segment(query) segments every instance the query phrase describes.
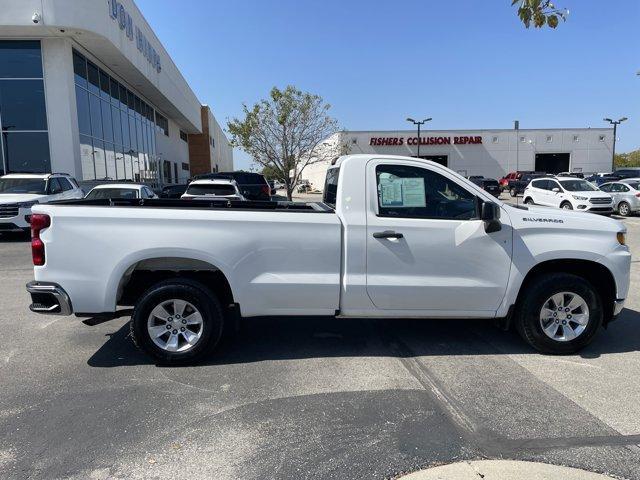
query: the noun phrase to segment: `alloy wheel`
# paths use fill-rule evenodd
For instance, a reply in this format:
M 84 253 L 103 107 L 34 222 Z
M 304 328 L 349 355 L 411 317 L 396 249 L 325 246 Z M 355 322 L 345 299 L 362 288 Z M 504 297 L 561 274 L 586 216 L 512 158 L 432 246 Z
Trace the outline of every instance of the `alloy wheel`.
M 548 337 L 556 341 L 563 342 L 567 342 L 573 340 L 582 334 L 588 326 L 589 320 L 589 308 L 586 301 L 578 294 L 571 292 L 561 292 L 555 294 L 547 299 L 542 306 L 539 317 L 542 330 Z
M 157 347 L 169 352 L 186 352 L 195 346 L 202 336 L 204 323 L 201 312 L 193 304 L 181 299 L 169 299 L 162 302 L 152 309 L 147 321 L 147 330 L 150 338 Z

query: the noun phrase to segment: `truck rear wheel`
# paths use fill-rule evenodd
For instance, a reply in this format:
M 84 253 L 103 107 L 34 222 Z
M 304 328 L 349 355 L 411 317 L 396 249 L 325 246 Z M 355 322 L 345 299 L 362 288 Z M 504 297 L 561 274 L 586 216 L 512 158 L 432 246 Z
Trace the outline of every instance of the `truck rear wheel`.
M 600 296 L 594 287 L 587 281 L 579 276 L 561 273 L 552 273 L 537 277 L 529 284 L 518 307 L 515 320 L 516 327 L 521 336 L 532 346 L 541 352 L 551 354 L 573 354 L 590 343 L 603 321 L 603 308 Z
M 153 286 L 144 293 L 134 308 L 131 324 L 131 333 L 134 343 L 143 351 L 163 363 L 177 364 L 194 363 L 211 353 L 221 338 L 224 320 L 221 306 L 215 295 L 202 284 L 188 279 L 175 279 L 161 282 Z

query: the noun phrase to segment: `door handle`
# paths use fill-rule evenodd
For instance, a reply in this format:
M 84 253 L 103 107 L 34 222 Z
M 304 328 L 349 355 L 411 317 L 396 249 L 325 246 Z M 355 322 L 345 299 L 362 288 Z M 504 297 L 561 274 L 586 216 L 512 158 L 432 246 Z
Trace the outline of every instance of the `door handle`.
M 388 230 L 386 231 L 373 233 L 373 237 L 377 239 L 399 239 L 403 238 L 403 234 Z

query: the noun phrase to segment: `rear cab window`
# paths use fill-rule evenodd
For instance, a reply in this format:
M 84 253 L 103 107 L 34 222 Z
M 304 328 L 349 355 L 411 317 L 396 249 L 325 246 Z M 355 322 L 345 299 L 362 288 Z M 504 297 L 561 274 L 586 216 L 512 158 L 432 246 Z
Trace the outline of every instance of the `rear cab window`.
M 336 207 L 337 193 L 338 184 L 340 172 L 340 167 L 335 167 L 327 170 L 327 172 L 323 197 L 323 203 L 324 203 L 334 208 Z

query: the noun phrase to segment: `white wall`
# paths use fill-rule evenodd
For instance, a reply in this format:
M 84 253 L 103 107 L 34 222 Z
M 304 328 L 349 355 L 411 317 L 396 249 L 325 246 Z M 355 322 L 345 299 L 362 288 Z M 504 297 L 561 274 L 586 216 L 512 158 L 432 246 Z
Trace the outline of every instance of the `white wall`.
M 212 113 L 210 108 L 209 111 L 209 131 L 210 137 L 214 139 L 214 145 L 210 145 L 210 150 L 212 162 L 212 169 L 217 166 L 219 171 L 234 171 L 233 158 L 233 150 L 223 130 Z
M 579 169 L 584 173 L 611 171 L 613 130 L 609 128 L 596 128 L 592 129 L 520 129 L 517 135 L 515 130 L 472 130 L 426 131 L 421 133 L 421 137 L 482 136 L 482 144 L 460 145 L 420 145 L 420 155 L 448 155 L 448 168 L 457 171 L 464 171 L 468 175 L 482 175 L 493 178 L 500 178 L 510 171 L 521 170 L 535 170 L 535 153 L 570 153 L 570 172 Z M 329 141 L 339 141 L 349 146 L 351 153 L 378 154 L 412 156 L 417 155 L 417 146 L 408 146 L 405 139 L 416 136 L 416 131 L 397 131 L 343 132 L 330 137 Z M 308 166 L 303 173 L 302 178 L 309 180 L 314 188 L 322 191 L 329 162 L 325 162 Z M 374 146 L 369 144 L 372 137 L 404 137 L 405 145 L 389 146 Z M 600 135 L 604 135 L 604 142 L 599 139 Z M 547 136 L 551 136 L 551 141 L 547 141 Z M 574 141 L 574 136 L 578 136 L 578 141 Z M 519 140 L 524 136 L 524 142 Z
M 169 138 L 160 132 L 156 132 L 156 141 L 157 153 L 161 164 L 166 160 L 172 161 L 172 177 L 174 183 L 185 183 L 189 177 L 189 171 L 182 171 L 182 163 L 189 163 L 189 156 L 188 143 L 180 139 L 180 127 L 174 122 L 169 119 Z M 178 182 L 174 177 L 174 169 L 173 164 L 177 164 L 178 172 Z M 167 181 L 162 182 L 166 184 Z

